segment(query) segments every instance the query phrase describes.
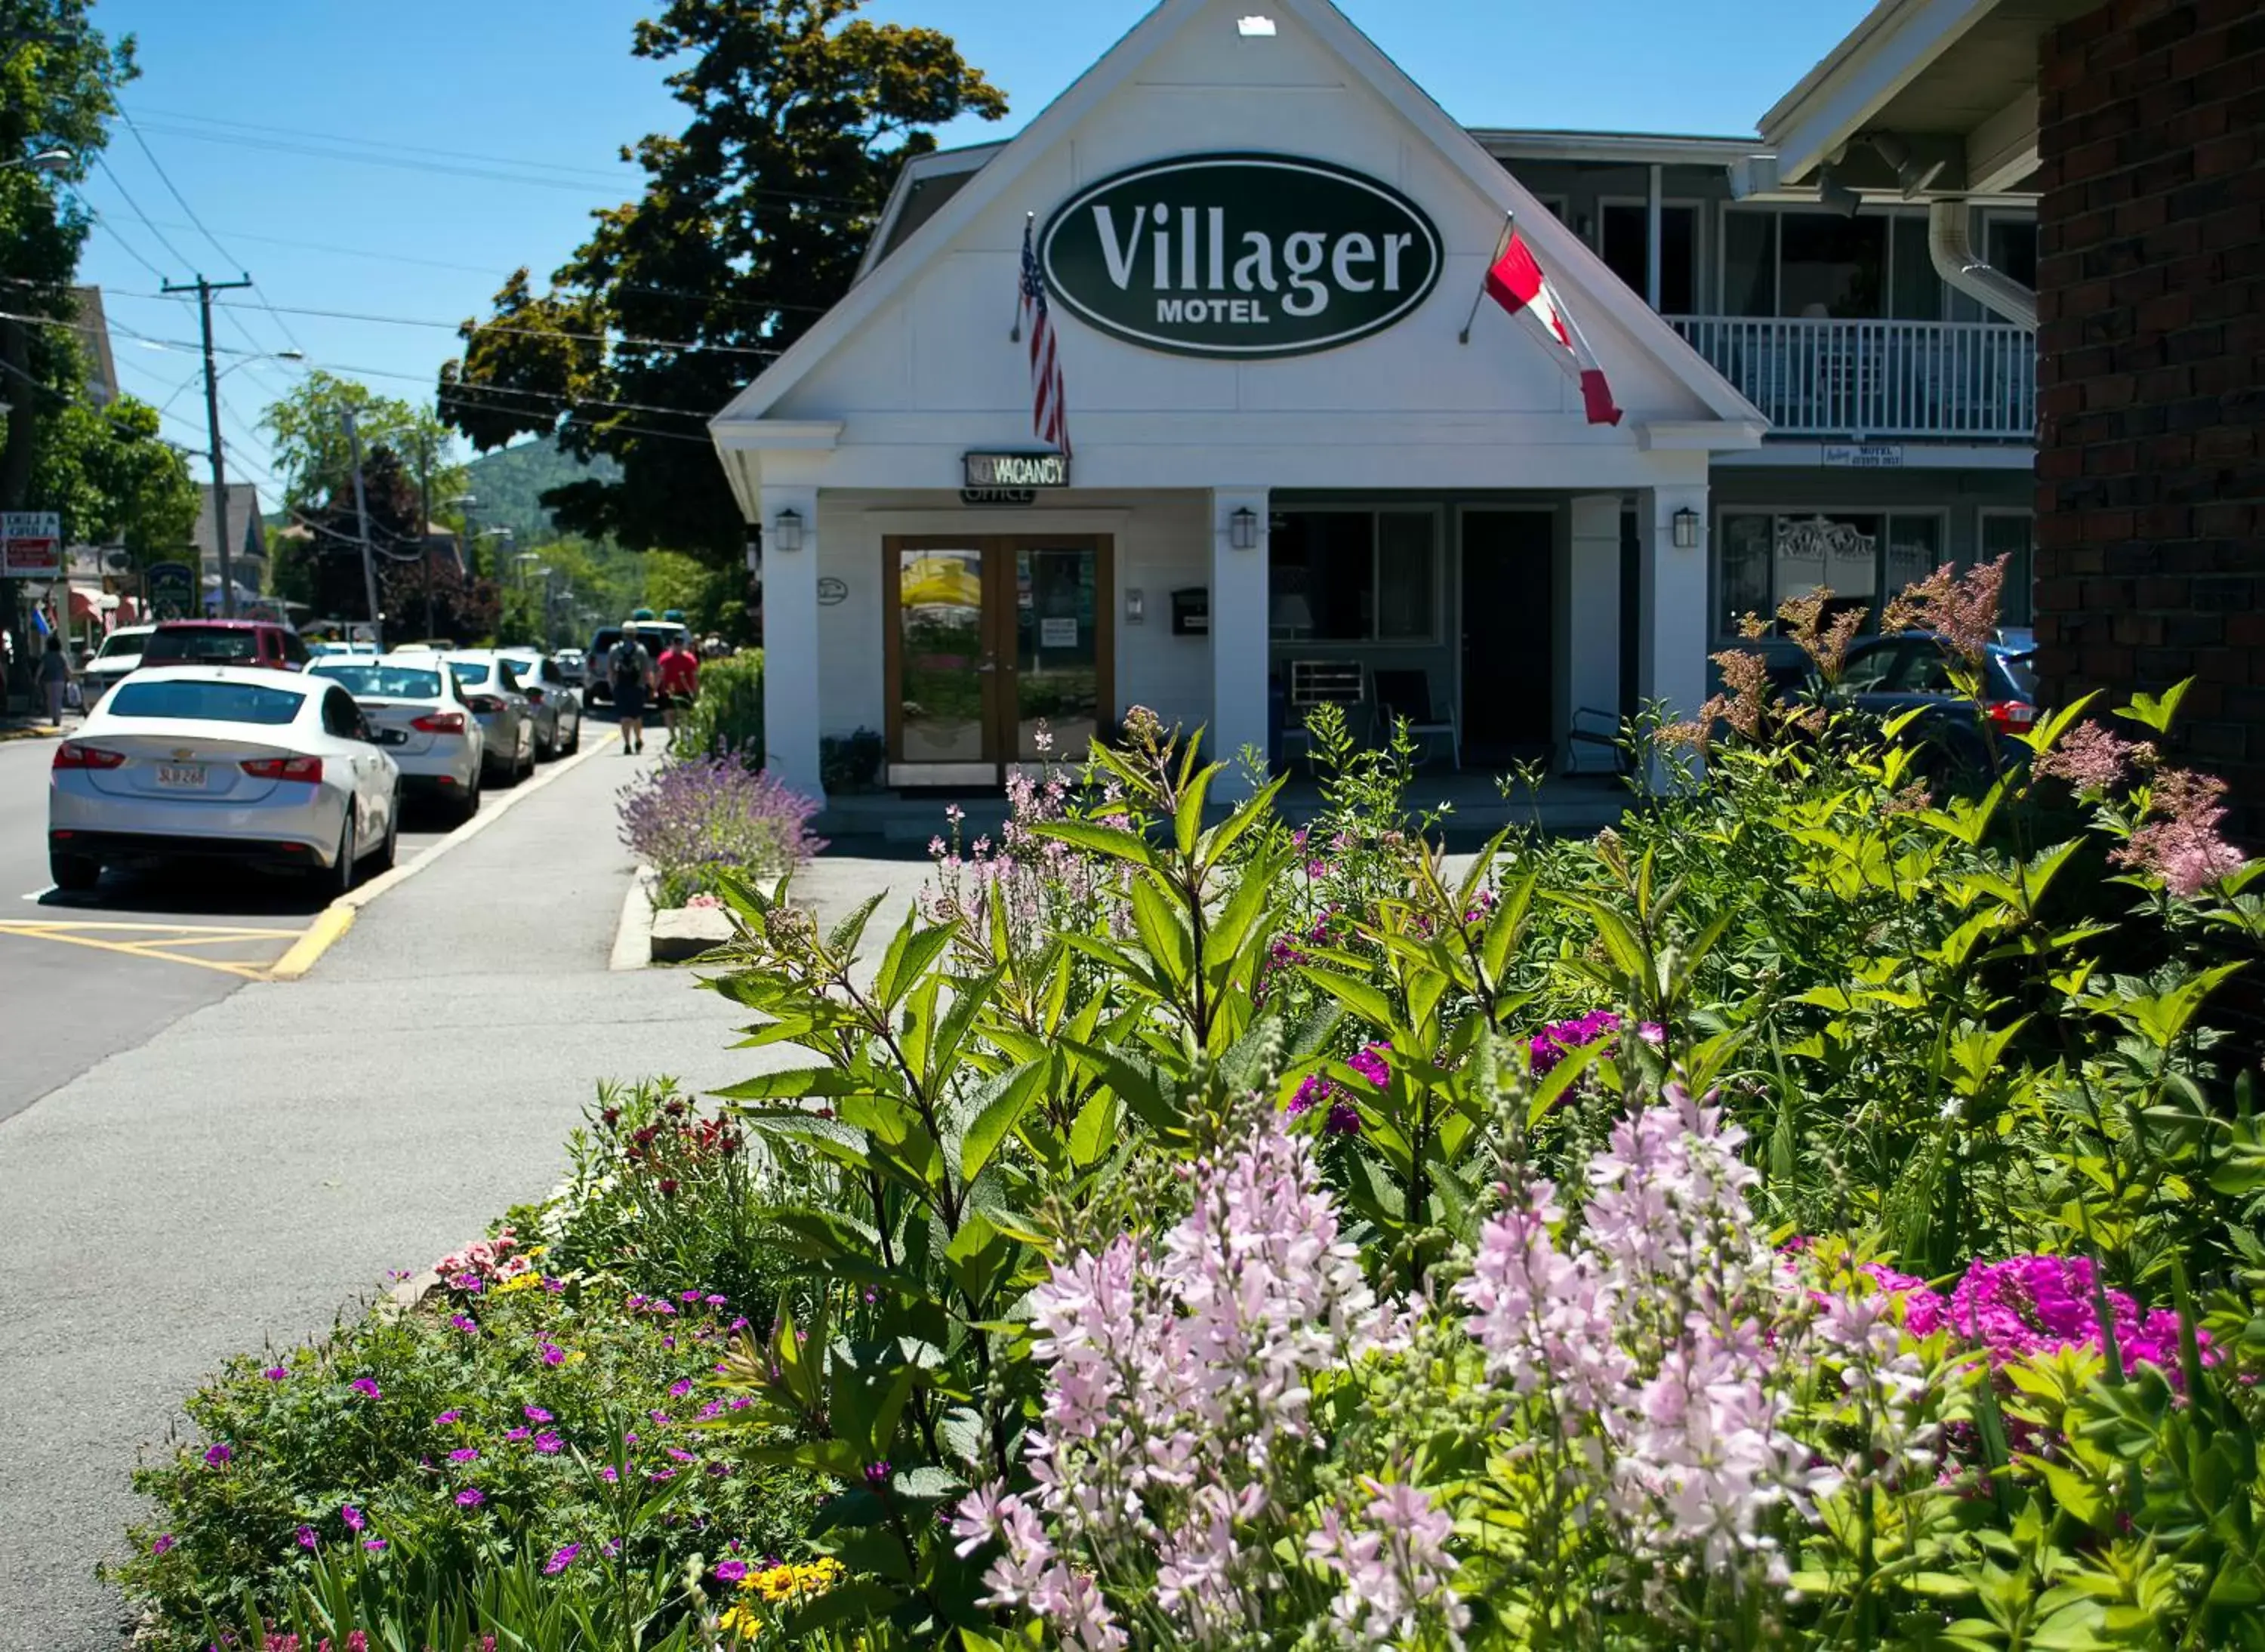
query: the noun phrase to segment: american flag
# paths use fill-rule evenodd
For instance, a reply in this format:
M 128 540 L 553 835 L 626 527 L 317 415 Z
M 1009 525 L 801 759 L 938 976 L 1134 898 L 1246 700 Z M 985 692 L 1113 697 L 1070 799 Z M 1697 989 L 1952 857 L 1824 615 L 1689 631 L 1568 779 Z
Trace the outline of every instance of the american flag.
M 1026 222 L 1020 266 L 1020 320 L 1028 341 L 1033 402 L 1033 429 L 1035 436 L 1067 455 L 1071 453 L 1063 378 L 1045 292 L 1043 274 L 1034 250 L 1031 226 Z

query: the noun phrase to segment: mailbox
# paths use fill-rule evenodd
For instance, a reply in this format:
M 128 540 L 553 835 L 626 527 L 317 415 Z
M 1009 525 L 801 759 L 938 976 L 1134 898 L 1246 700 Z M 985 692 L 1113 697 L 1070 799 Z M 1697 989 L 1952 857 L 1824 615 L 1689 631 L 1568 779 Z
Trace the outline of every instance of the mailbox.
M 1170 592 L 1172 635 L 1207 635 L 1209 630 L 1209 594 L 1207 587 L 1187 587 Z

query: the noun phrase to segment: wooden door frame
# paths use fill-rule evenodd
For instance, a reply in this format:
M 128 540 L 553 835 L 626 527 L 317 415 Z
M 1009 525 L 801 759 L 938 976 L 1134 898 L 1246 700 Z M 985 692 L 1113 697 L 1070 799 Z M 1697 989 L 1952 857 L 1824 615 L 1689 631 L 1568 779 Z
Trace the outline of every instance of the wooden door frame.
M 992 777 L 980 784 L 1003 785 L 1005 775 L 1022 760 L 1016 748 L 1018 726 L 1009 689 L 1015 677 L 1014 649 L 1016 606 L 1011 570 L 1017 549 L 1091 550 L 1096 558 L 1096 734 L 1115 725 L 1115 634 L 1114 535 L 1109 532 L 885 535 L 882 542 L 882 571 L 885 771 L 891 773 L 931 766 L 910 764 L 902 760 L 902 700 L 898 686 L 902 659 L 901 580 L 903 554 L 927 551 L 976 551 L 983 589 L 982 641 L 987 651 L 1000 661 L 983 686 L 981 717 L 986 743 L 999 749 Z M 958 769 L 968 765 L 936 765 L 940 769 Z

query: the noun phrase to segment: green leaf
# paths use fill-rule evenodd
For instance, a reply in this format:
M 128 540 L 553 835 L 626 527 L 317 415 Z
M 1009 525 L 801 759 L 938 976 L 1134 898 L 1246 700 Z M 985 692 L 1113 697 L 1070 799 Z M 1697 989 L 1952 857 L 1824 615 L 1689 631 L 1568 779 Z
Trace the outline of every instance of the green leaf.
M 1176 850 L 1183 859 L 1191 859 L 1195 856 L 1201 833 L 1201 825 L 1206 796 L 1213 780 L 1223 769 L 1223 765 L 1213 765 L 1196 774 L 1185 787 L 1175 812 L 1175 835 Z
M 1185 986 L 1191 974 L 1192 942 L 1183 915 L 1148 877 L 1137 877 L 1130 880 L 1130 900 L 1135 926 L 1142 943 L 1156 967 L 1157 979 L 1169 983 L 1176 992 Z
M 853 957 L 872 915 L 886 897 L 886 891 L 873 895 L 844 917 L 830 932 L 827 938 L 827 949 L 839 957 Z
M 795 1066 L 762 1073 L 710 1093 L 720 1098 L 737 1101 L 755 1101 L 822 1097 L 839 1097 L 862 1093 L 871 1087 L 839 1068 L 832 1066 L 807 1067 Z
M 1210 832 L 1198 844 L 1198 865 L 1205 871 L 1220 863 L 1231 848 L 1257 823 L 1269 816 L 1275 800 L 1288 775 L 1278 775 L 1238 807 L 1227 819 Z
M 2159 698 L 2142 691 L 2135 692 L 2130 703 L 2115 709 L 2115 716 L 2140 724 L 2159 734 L 2168 734 L 2179 705 L 2194 680 L 2191 677 L 2177 683 Z
M 1065 842 L 1070 846 L 1148 870 L 1156 870 L 1157 861 L 1153 847 L 1140 834 L 1119 828 L 1082 820 L 1038 823 L 1031 828 L 1036 835 Z
M 949 945 L 954 930 L 948 925 L 920 928 L 916 909 L 909 911 L 886 951 L 874 979 L 873 994 L 885 1008 L 893 1009 L 922 979 L 932 964 Z
M 1047 1068 L 1042 1062 L 1022 1066 L 983 1088 L 995 1092 L 971 1122 L 960 1143 L 961 1174 L 965 1181 L 973 1181 L 1020 1121 L 1039 1093 Z
M 1154 1076 L 1134 1059 L 1099 1044 L 1087 1044 L 1064 1039 L 1061 1046 L 1077 1059 L 1096 1071 L 1105 1084 L 1138 1117 L 1161 1133 L 1178 1134 L 1185 1123 L 1163 1093 Z
M 1068 1140 L 1072 1163 L 1082 1169 L 1098 1162 L 1115 1146 L 1120 1113 L 1118 1097 L 1108 1090 L 1099 1090 L 1089 1098 L 1074 1119 Z
M 1316 986 L 1380 1031 L 1389 1032 L 1395 1030 L 1395 1021 L 1392 1003 L 1383 992 L 1373 986 L 1335 971 L 1305 967 L 1300 972 Z

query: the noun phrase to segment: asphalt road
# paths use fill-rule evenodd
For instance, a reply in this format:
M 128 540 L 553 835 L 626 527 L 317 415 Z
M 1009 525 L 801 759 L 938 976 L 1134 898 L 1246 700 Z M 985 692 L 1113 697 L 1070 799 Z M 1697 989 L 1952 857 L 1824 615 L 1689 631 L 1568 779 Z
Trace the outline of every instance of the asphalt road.
M 47 772 L 56 741 L 38 739 L 0 743 L 0 1122 L 116 1052 L 135 1047 L 189 1011 L 220 1001 L 282 955 L 329 899 L 329 892 L 228 867 L 135 874 L 111 872 L 91 894 L 64 895 L 51 885 L 45 855 Z M 406 812 L 397 855 L 404 861 L 445 836 L 449 824 L 434 811 L 413 808 Z
M 645 764 L 608 742 L 375 899 L 304 980 L 208 986 L 142 1039 L 117 1032 L 109 1056 L 0 1124 L 0 1652 L 118 1652 L 120 1603 L 92 1575 L 143 1510 L 127 1485 L 137 1451 L 162 1448 L 182 1398 L 229 1354 L 319 1335 L 397 1268 L 418 1269 L 554 1183 L 564 1166 L 563 1142 L 602 1078 L 670 1074 L 705 1089 L 798 1059 L 791 1050 L 730 1048 L 747 1014 L 679 972 L 609 972 L 607 964 L 633 867 L 615 838 L 614 790 Z M 2 1004 L 11 1060 L 20 1043 L 55 1036 Z

